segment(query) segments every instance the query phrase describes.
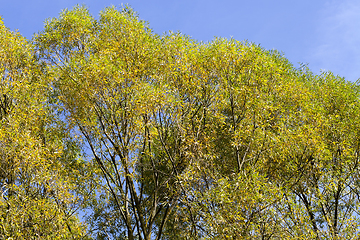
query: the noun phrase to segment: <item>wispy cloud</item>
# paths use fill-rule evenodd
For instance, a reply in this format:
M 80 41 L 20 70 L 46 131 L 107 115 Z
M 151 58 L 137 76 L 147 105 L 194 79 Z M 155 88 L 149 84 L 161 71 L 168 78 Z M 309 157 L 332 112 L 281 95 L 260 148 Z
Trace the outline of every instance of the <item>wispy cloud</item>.
M 321 12 L 317 31 L 317 40 L 311 55 L 312 66 L 315 66 L 324 70 L 330 70 L 337 74 L 345 77 L 349 80 L 354 81 L 360 78 L 360 2 L 357 0 L 339 0 L 337 1 L 329 1 Z

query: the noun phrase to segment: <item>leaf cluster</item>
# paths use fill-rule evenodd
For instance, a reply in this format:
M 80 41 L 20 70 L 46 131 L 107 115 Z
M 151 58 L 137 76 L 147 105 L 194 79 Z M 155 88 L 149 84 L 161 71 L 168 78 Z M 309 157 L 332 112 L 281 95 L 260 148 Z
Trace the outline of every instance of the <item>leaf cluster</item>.
M 278 51 L 268 51 L 255 44 L 218 38 L 206 43 L 198 42 L 180 33 L 155 34 L 128 6 L 120 10 L 113 7 L 104 9 L 96 20 L 85 7 L 77 6 L 47 21 L 44 30 L 38 33 L 31 42 L 1 26 L 0 51 L 1 89 L 0 102 L 1 210 L 2 236 L 17 238 L 28 236 L 41 239 L 44 235 L 65 238 L 123 239 L 354 239 L 359 233 L 359 177 L 358 167 L 360 139 L 359 86 L 329 72 L 314 74 L 304 66 L 296 68 Z M 85 209 L 85 215 L 80 222 L 75 214 Z

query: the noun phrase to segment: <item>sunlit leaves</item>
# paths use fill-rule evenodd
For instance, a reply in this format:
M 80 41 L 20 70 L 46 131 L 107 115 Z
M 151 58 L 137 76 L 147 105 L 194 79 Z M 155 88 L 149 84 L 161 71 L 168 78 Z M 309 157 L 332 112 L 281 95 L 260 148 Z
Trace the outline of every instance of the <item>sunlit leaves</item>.
M 47 20 L 44 30 L 36 35 L 31 45 L 18 34 L 8 31 L 1 23 L 0 52 L 1 93 L 0 98 L 0 143 L 2 194 L 1 208 L 19 209 L 1 214 L 2 233 L 11 236 L 22 233 L 19 218 L 38 226 L 42 214 L 44 221 L 42 230 L 32 227 L 33 231 L 67 234 L 82 235 L 82 227 L 72 215 L 80 207 L 86 206 L 89 235 L 96 238 L 159 239 L 349 239 L 358 235 L 359 229 L 358 209 L 359 197 L 359 88 L 357 83 L 350 83 L 332 73 L 313 74 L 303 66 L 297 70 L 278 51 L 267 51 L 254 44 L 218 38 L 206 43 L 198 42 L 181 33 L 155 34 L 128 6 L 120 10 L 113 7 L 104 9 L 96 20 L 85 7 L 77 6 L 71 10 L 65 10 L 56 18 Z M 84 159 L 79 158 L 82 149 Z
M 66 150 L 64 135 L 51 114 L 51 110 L 48 104 L 46 84 L 42 80 L 41 70 L 33 55 L 33 48 L 20 34 L 9 31 L 0 21 L 0 75 L 1 79 L 0 92 L 1 96 L 0 101 L 1 108 L 0 115 L 0 213 L 0 236 L 5 239 L 49 238 L 56 239 L 80 237 L 84 232 L 84 227 L 78 221 L 71 211 L 70 205 L 75 204 L 73 192 L 74 188 L 68 180 L 68 176 L 61 173 L 66 161 L 62 162 L 60 160 Z

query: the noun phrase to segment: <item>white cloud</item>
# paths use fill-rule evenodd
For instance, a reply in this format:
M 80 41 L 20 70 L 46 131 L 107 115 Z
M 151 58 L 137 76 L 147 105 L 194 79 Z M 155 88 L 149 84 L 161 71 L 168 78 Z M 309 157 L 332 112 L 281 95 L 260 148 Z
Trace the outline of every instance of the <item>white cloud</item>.
M 327 3 L 321 13 L 318 25 L 316 46 L 311 55 L 311 61 L 319 68 L 331 71 L 342 76 L 344 76 L 349 80 L 354 81 L 360 78 L 360 1 L 354 0 L 348 0 L 342 1 L 332 1 Z

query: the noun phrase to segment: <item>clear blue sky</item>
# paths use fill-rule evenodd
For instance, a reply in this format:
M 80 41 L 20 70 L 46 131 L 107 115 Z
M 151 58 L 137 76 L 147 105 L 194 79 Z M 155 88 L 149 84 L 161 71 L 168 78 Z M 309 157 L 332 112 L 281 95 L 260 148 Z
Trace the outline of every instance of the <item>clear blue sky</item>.
M 185 0 L 65 0 L 0 0 L 0 14 L 3 18 L 6 26 L 13 30 L 17 29 L 26 37 L 31 38 L 32 34 L 42 30 L 44 19 L 52 17 L 56 17 L 62 9 L 71 8 L 77 4 L 85 4 L 96 18 L 100 10 L 108 6 L 114 5 L 129 4 L 139 14 L 140 18 L 149 22 L 150 26 L 155 32 L 160 34 L 166 31 L 179 31 L 201 41 L 211 41 L 215 36 L 228 38 L 232 37 L 238 40 L 246 40 L 258 44 L 267 49 L 276 49 L 284 53 L 287 58 L 297 67 L 299 62 L 308 63 L 311 70 L 318 74 L 321 69 L 329 70 L 351 81 L 357 80 L 360 76 L 360 0 L 304 0 L 300 1 L 290 0 Z

